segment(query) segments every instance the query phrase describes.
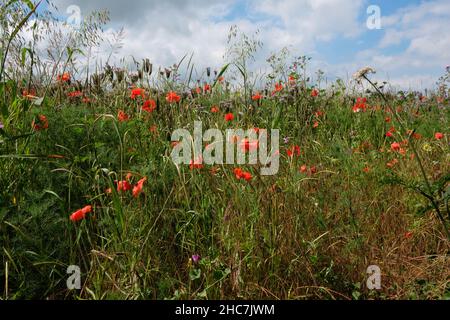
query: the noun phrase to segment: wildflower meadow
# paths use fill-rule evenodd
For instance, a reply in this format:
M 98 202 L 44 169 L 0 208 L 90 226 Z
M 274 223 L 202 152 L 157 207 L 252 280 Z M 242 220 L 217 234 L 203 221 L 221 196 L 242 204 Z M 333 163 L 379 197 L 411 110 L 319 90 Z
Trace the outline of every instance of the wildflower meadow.
M 222 63 L 205 67 L 196 65 L 193 53 L 178 57 L 171 66 L 160 66 L 149 57 L 97 61 L 94 55 L 102 42 L 102 29 L 111 19 L 106 12 L 95 12 L 83 19 L 77 27 L 59 23 L 55 17 L 39 9 L 43 4 L 36 1 L 3 1 L 0 11 L 2 25 L 0 87 L 0 299 L 171 299 L 175 300 L 236 299 L 314 299 L 337 300 L 379 299 L 450 299 L 450 206 L 449 91 L 450 67 L 444 68 L 433 90 L 399 90 L 391 87 L 388 79 L 379 82 L 376 68 L 359 65 L 348 79 L 325 80 L 323 74 L 310 68 L 312 61 L 308 56 L 273 56 L 264 62 L 271 72 L 262 75 L 249 67 L 262 46 L 256 33 L 245 33 L 234 25 L 230 30 Z M 120 57 L 120 45 L 109 43 L 115 57 Z M 45 37 L 45 50 L 38 49 Z

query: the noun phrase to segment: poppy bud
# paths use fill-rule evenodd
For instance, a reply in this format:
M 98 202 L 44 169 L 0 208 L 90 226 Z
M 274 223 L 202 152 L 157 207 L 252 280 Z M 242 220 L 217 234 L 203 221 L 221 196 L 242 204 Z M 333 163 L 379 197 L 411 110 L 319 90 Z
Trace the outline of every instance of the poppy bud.
M 169 79 L 171 74 L 171 70 L 166 68 L 165 67 L 165 72 L 167 79 Z
M 100 87 L 101 81 L 100 76 L 98 74 L 94 74 L 91 76 L 91 80 L 95 87 Z
M 211 68 L 209 67 L 206 68 L 207 76 L 210 77 L 211 73 Z
M 105 70 L 105 77 L 111 81 L 113 81 L 114 74 L 113 70 L 111 66 L 107 64 L 104 70 Z
M 136 83 L 139 79 L 139 75 L 137 74 L 130 74 L 130 78 L 132 83 Z
M 115 71 L 118 82 L 122 82 L 124 79 L 124 71 L 120 69 L 119 69 Z
M 144 72 L 148 73 L 150 76 L 152 72 L 152 63 L 150 63 L 149 59 L 145 59 L 143 63 L 143 68 Z

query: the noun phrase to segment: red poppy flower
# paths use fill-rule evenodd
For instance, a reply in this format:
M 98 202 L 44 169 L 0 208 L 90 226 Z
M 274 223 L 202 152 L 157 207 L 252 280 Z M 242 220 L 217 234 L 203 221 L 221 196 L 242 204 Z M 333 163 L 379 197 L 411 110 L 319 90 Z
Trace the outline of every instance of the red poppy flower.
M 80 97 L 84 94 L 80 91 L 71 91 L 73 92 L 69 92 L 67 95 L 69 96 L 67 97 L 74 98 Z
M 386 123 L 390 123 L 391 122 L 391 118 L 390 117 L 386 117 L 385 120 Z
M 410 239 L 413 235 L 414 234 L 410 231 L 406 232 L 404 235 L 405 239 Z
M 320 111 L 316 111 L 315 114 L 315 116 L 318 118 L 324 116 L 324 112 L 319 110 Z
M 315 121 L 313 125 L 313 128 L 317 128 L 319 126 L 319 122 L 317 121 Z
M 252 96 L 252 100 L 255 101 L 261 100 L 262 99 L 262 95 L 260 93 L 256 93 L 256 94 Z
M 313 89 L 311 92 L 311 97 L 317 97 L 319 95 L 319 91 L 317 89 Z
M 399 151 L 401 147 L 400 143 L 396 142 L 393 142 L 391 145 L 391 150 L 394 151 Z
M 36 98 L 36 94 L 34 90 L 26 91 L 28 90 L 23 90 L 22 92 L 22 96 L 28 99 L 28 100 L 32 100 L 32 99 Z
M 242 174 L 242 178 L 247 181 L 250 181 L 252 178 L 252 176 L 250 172 L 243 172 Z
M 317 173 L 317 168 L 314 166 L 313 165 L 310 169 L 310 173 L 313 174 Z
M 190 166 L 189 166 L 191 170 L 195 169 L 199 169 L 203 168 L 203 160 L 202 156 L 199 156 L 197 159 L 193 160 L 190 161 Z
M 307 166 L 306 165 L 302 165 L 300 168 L 300 172 L 305 173 L 307 172 Z
M 121 110 L 119 110 L 118 115 L 118 120 L 119 122 L 123 122 L 129 120 L 129 116 Z
M 166 101 L 168 101 L 170 103 L 174 103 L 174 102 L 178 103 L 180 100 L 181 99 L 180 96 L 175 93 L 176 92 L 170 91 L 166 96 Z
M 435 133 L 435 138 L 436 140 L 440 140 L 444 138 L 444 134 L 440 132 L 436 132 L 438 133 Z
M 70 220 L 74 222 L 84 219 L 87 213 L 89 213 L 92 211 L 92 207 L 89 205 L 83 208 L 76 211 L 70 215 Z
M 370 170 L 371 169 L 367 166 L 363 168 L 363 171 L 366 173 L 368 173 Z
M 398 159 L 394 159 L 392 160 L 386 164 L 388 166 L 386 167 L 392 168 L 399 162 Z
M 195 91 L 197 94 L 201 94 L 202 91 L 200 87 L 197 87 L 195 90 Z
M 48 129 L 48 121 L 46 116 L 44 115 L 39 115 L 37 119 L 33 120 L 32 125 L 33 129 L 37 131 L 44 129 Z
M 117 192 L 121 192 L 121 191 L 125 192 L 132 189 L 132 185 L 126 180 L 122 180 L 120 181 L 116 181 L 117 185 Z
M 352 109 L 354 113 L 357 113 L 363 111 L 363 112 L 365 111 L 367 107 L 366 105 L 367 99 L 365 98 L 357 98 L 357 102 L 355 104 Z
M 295 145 L 291 147 L 287 150 L 287 154 L 289 157 L 293 157 L 295 153 L 296 156 L 300 156 L 300 151 L 301 151 L 299 146 L 297 145 Z
M 235 175 L 238 180 L 243 179 L 247 181 L 250 181 L 252 178 L 252 176 L 250 172 L 243 171 L 241 168 L 235 168 L 233 171 Z
M 141 96 L 143 98 L 144 98 L 144 94 L 145 94 L 144 90 L 140 88 L 135 88 L 133 89 L 132 90 L 131 95 L 131 99 L 135 99 L 136 97 Z
M 218 79 L 218 80 L 220 83 L 224 81 L 224 77 L 222 76 L 221 75 Z
M 257 150 L 259 143 L 259 141 L 257 140 L 251 141 L 247 139 L 242 139 L 240 143 L 241 150 L 242 150 L 245 152 Z
M 203 89 L 205 93 L 206 92 L 207 92 L 211 90 L 211 86 L 209 84 L 205 84 Z
M 142 110 L 143 110 L 150 113 L 154 111 L 156 108 L 156 102 L 152 99 L 148 100 L 146 100 L 143 105 Z
M 67 72 L 63 73 L 62 75 L 58 75 L 57 78 L 58 81 L 66 82 L 70 81 L 71 77 L 69 73 Z
M 219 111 L 218 107 L 214 106 L 212 106 L 210 111 L 213 113 L 215 113 L 219 112 Z
M 389 131 L 386 133 L 386 137 L 393 137 L 393 135 L 391 131 Z
M 292 85 L 294 85 L 296 81 L 296 78 L 294 76 L 290 75 L 288 78 L 289 83 Z
M 132 191 L 133 197 L 137 198 L 142 191 L 144 183 L 146 182 L 147 178 L 145 177 L 141 179 L 140 179 L 135 186 L 134 186 Z
M 226 121 L 228 122 L 233 120 L 234 118 L 234 117 L 233 113 L 227 113 L 225 116 L 225 121 Z
M 272 91 L 272 95 L 277 94 L 275 93 L 279 92 L 283 90 L 283 85 L 280 83 L 276 83 L 275 86 L 275 88 L 273 92 Z

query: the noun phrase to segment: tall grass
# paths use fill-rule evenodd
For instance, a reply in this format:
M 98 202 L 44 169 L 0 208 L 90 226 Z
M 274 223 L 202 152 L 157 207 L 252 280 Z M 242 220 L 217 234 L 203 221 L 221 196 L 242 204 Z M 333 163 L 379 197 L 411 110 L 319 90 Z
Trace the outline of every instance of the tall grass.
M 248 55 L 234 58 L 212 76 L 192 81 L 193 59 L 182 59 L 168 76 L 139 66 L 137 80 L 125 70 L 108 68 L 94 74 L 85 82 L 57 80 L 56 73 L 49 81 L 26 83 L 26 78 L 12 78 L 1 83 L 0 176 L 0 286 L 2 299 L 34 298 L 45 299 L 338 299 L 443 299 L 449 297 L 449 240 L 446 235 L 450 217 L 449 208 L 448 91 L 431 93 L 425 99 L 412 92 L 385 92 L 380 96 L 378 90 L 356 93 L 339 81 L 320 91 L 306 75 L 307 57 L 300 58 L 300 68 L 276 67 L 264 88 L 254 87 L 248 78 L 247 61 L 258 44 L 256 40 Z M 170 156 L 172 148 L 170 136 L 175 128 L 193 129 L 194 121 L 202 120 L 203 128 L 279 128 L 281 133 L 280 170 L 275 176 L 260 176 L 258 166 L 239 166 L 253 174 L 250 181 L 236 179 L 233 165 L 204 166 L 195 170 L 188 165 L 175 165 Z M 366 267 L 377 264 L 382 270 L 382 289 L 368 290 Z M 78 265 L 82 271 L 82 289 L 67 290 L 68 265 Z M 139 197 L 117 190 L 117 181 L 127 180 L 133 186 L 144 177 L 148 178 Z M 233 67 L 239 67 L 244 81 L 243 86 L 227 84 Z M 68 216 L 86 205 L 93 207 L 83 220 L 72 222 Z M 71 55 L 55 62 L 54 70 L 69 71 Z M 146 96 L 130 99 L 132 85 L 143 87 Z M 181 96 L 179 103 L 168 103 L 166 95 L 171 89 Z M 141 109 L 146 99 L 155 100 L 156 109 L 150 113 Z M 354 105 L 363 95 L 367 100 L 360 112 L 354 112 Z M 49 128 L 37 130 L 35 126 L 45 114 Z M 187 79 L 179 79 L 178 70 L 186 60 Z M 273 94 L 273 84 L 283 82 L 283 90 Z M 120 109 L 128 115 L 128 121 L 118 121 Z M 235 117 L 230 123 L 224 120 L 225 113 L 233 113 Z M 264 96 L 256 102 L 250 97 L 258 91 Z M 300 154 L 287 155 L 296 146 L 300 146 Z M 73 91 L 82 91 L 82 97 L 68 97 Z M 402 142 L 400 150 L 391 147 L 394 142 Z M 203 90 L 205 82 L 212 87 L 207 92 Z M 215 105 L 219 112 L 210 112 Z

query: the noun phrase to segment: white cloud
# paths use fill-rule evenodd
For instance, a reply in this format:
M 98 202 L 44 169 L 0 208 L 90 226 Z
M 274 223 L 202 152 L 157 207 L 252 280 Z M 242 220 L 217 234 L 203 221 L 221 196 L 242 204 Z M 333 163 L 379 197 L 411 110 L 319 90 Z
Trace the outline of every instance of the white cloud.
M 253 0 L 244 3 L 249 11 L 244 14 L 233 12 L 233 8 L 240 0 L 211 0 L 207 2 L 200 0 L 187 1 L 179 0 L 162 1 L 150 0 L 136 0 L 127 4 L 120 0 L 101 0 L 97 1 L 79 0 L 52 0 L 60 9 L 60 13 L 64 15 L 66 6 L 79 5 L 84 16 L 94 9 L 109 8 L 111 18 L 110 31 L 123 25 L 125 33 L 124 45 L 118 56 L 133 56 L 138 60 L 149 57 L 156 67 L 161 66 L 165 67 L 177 62 L 186 54 L 194 53 L 194 62 L 199 70 L 207 66 L 218 68 L 223 64 L 223 59 L 229 27 L 233 24 L 237 24 L 243 32 L 250 33 L 258 29 L 265 48 L 258 54 L 257 68 L 261 68 L 269 54 L 277 51 L 286 46 L 298 55 L 308 55 L 315 54 L 317 60 L 312 62 L 314 67 L 321 67 L 328 75 L 344 77 L 362 66 L 373 65 L 378 71 L 377 77 L 389 77 L 399 85 L 409 84 L 407 79 L 431 85 L 435 82 L 431 79 L 450 62 L 450 38 L 445 36 L 445 30 L 450 30 L 450 3 L 445 0 L 434 0 L 402 8 L 390 15 L 382 17 L 382 26 L 384 35 L 374 47 L 360 52 L 353 57 L 349 56 L 347 62 L 331 66 L 317 50 L 319 43 L 335 41 L 344 38 L 355 40 L 355 46 L 370 32 L 359 18 L 366 14 L 365 6 L 368 1 L 360 0 L 353 1 L 343 0 Z M 107 53 L 102 53 L 101 60 L 105 63 Z M 394 46 L 403 47 L 401 52 Z
M 446 30 L 450 30 L 450 2 L 443 0 L 435 0 L 405 7 L 388 16 L 382 17 L 382 24 L 384 35 L 379 42 L 373 49 L 361 51 L 356 55 L 352 65 L 356 62 L 360 65 L 371 65 L 379 71 L 375 78 L 382 80 L 388 79 L 396 87 L 407 89 L 412 88 L 418 88 L 433 87 L 437 79 L 444 71 L 445 66 L 450 63 L 450 39 L 446 34 Z
M 125 35 L 123 47 L 118 56 L 133 56 L 138 60 L 149 57 L 155 65 L 165 67 L 177 62 L 186 54 L 194 53 L 194 62 L 199 70 L 209 65 L 218 69 L 223 63 L 229 27 L 234 24 L 247 34 L 260 30 L 259 36 L 264 46 L 258 57 L 255 67 L 261 68 L 269 54 L 278 51 L 284 47 L 288 47 L 297 54 L 310 54 L 316 50 L 316 41 L 329 41 L 338 36 L 355 37 L 363 28 L 356 19 L 363 0 L 352 1 L 340 0 L 277 0 L 250 1 L 246 3 L 249 9 L 249 15 L 240 17 L 231 15 L 232 19 L 223 19 L 239 0 L 211 0 L 206 3 L 200 0 L 188 1 L 179 0 L 161 1 L 136 0 L 129 6 L 124 5 L 124 1 L 53 0 L 62 16 L 69 5 L 78 5 L 84 17 L 91 11 L 107 8 L 110 13 L 112 28 L 124 27 Z M 104 63 L 109 52 L 100 52 L 108 47 L 102 46 L 97 59 Z
M 297 43 L 307 47 L 314 47 L 314 41 L 328 41 L 338 36 L 354 37 L 362 31 L 363 25 L 358 22 L 358 14 L 362 6 L 363 0 L 358 0 L 354 1 L 338 0 L 262 0 L 254 2 L 254 10 L 264 13 L 275 19 L 281 20 L 283 26 L 282 31 L 292 37 Z

